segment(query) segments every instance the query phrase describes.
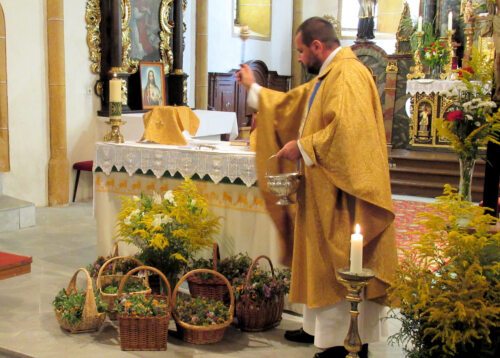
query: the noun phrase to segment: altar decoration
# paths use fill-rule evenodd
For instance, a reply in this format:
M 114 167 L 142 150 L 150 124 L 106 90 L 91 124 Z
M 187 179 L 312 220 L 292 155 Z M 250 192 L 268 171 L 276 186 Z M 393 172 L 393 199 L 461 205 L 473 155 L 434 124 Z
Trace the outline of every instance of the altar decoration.
M 196 135 L 200 122 L 197 116 L 189 107 L 181 106 L 177 107 L 171 106 L 154 107 L 150 112 L 145 114 L 143 118 L 144 122 L 144 134 L 142 140 L 154 142 L 159 144 L 172 145 L 186 145 L 187 141 L 182 132 L 186 130 L 192 136 Z
M 137 256 L 140 260 L 146 264 L 160 269 L 172 283 L 177 282 L 177 276 L 183 269 L 190 258 L 201 249 L 210 246 L 213 242 L 212 237 L 218 232 L 220 225 L 219 219 L 208 208 L 207 201 L 198 191 L 195 185 L 191 180 L 187 179 L 174 190 L 169 190 L 162 196 L 156 192 L 151 195 L 144 194 L 140 196 L 122 197 L 122 206 L 118 216 L 118 234 L 123 241 L 136 246 L 140 251 Z
M 71 333 L 76 333 L 91 332 L 99 330 L 106 317 L 105 309 L 106 305 L 101 299 L 100 295 L 95 295 L 92 280 L 87 270 L 82 267 L 75 272 L 68 285 L 67 289 L 63 289 L 58 293 L 53 302 L 56 318 L 60 326 Z M 86 286 L 85 290 L 78 290 L 76 287 L 76 281 L 77 275 L 81 272 L 86 276 Z
M 420 228 L 411 250 L 405 250 L 402 255 L 396 277 L 390 290 L 390 299 L 397 310 L 393 312 L 392 317 L 401 321 L 401 330 L 388 340 L 403 347 L 408 357 L 495 357 L 494 349 L 500 343 L 498 322 L 500 315 L 500 293 L 498 289 L 500 282 L 499 268 L 500 252 L 500 233 L 490 229 L 500 220 L 487 214 L 486 209 L 464 200 L 454 189 L 447 185 L 444 190 L 444 195 L 437 198 L 437 202 L 430 205 L 433 210 L 421 213 Z
M 437 129 L 440 136 L 448 140 L 453 150 L 457 153 L 460 164 L 460 176 L 459 193 L 467 200 L 471 200 L 471 186 L 474 164 L 479 155 L 479 149 L 491 141 L 498 143 L 500 132 L 500 114 L 497 110 L 497 104 L 491 100 L 491 96 L 493 69 L 493 61 L 475 49 L 473 49 L 469 67 L 456 70 L 460 81 L 458 85 L 440 94 L 452 101 L 448 111 L 445 115 L 445 119 L 437 119 Z

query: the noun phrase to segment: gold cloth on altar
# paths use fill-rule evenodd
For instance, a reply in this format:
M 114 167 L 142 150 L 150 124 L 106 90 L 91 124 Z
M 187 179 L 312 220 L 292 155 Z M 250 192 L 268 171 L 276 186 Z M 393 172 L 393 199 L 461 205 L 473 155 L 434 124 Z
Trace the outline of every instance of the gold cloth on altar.
M 142 140 L 145 140 L 167 145 L 185 145 L 188 143 L 182 133 L 186 129 L 191 135 L 195 135 L 199 126 L 199 119 L 193 111 L 189 107 L 181 106 L 163 106 L 159 107 L 155 107 L 149 112 L 144 115 L 143 119 L 145 128 Z
M 356 223 L 360 224 L 364 238 L 363 266 L 374 270 L 376 276 L 367 287 L 365 295 L 368 299 L 383 300 L 397 264 L 387 152 L 380 99 L 371 75 L 367 69 L 356 57 L 350 48 L 342 48 L 319 77 L 286 93 L 282 93 L 262 88 L 259 97 L 259 114 L 256 158 L 259 184 L 268 209 L 281 235 L 285 256 L 284 261 L 289 260 L 293 249 L 292 276 L 290 300 L 306 304 L 310 308 L 327 306 L 344 300 L 346 291 L 335 279 L 335 270 L 349 266 L 350 237 Z M 313 87 L 318 79 L 322 81 L 304 123 L 300 143 L 313 162 L 312 166 L 302 165 L 304 175 L 297 194 L 297 200 L 303 204 L 299 207 L 277 207 L 274 203 L 276 199 L 268 190 L 264 176 L 268 166 L 275 172 L 292 172 L 296 163 L 267 164 L 267 159 L 290 140 L 297 139 L 301 121 Z M 297 222 L 293 231 L 293 219 Z

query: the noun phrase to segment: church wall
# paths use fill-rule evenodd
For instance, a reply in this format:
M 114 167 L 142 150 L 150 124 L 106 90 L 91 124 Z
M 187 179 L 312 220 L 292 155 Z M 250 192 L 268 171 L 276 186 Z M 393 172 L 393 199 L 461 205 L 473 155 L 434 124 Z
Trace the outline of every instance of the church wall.
M 290 35 L 292 31 L 292 0 L 272 1 L 271 41 L 248 39 L 245 45 L 245 62 L 256 59 L 264 61 L 270 70 L 276 71 L 281 75 L 291 75 L 291 40 Z M 208 14 L 209 18 L 208 29 L 208 72 L 227 72 L 238 67 L 241 61 L 242 47 L 242 41 L 237 35 L 233 35 L 232 16 L 232 6 L 228 0 L 211 0 L 209 4 Z
M 48 140 L 48 115 L 47 104 L 48 98 L 46 68 L 47 68 L 45 0 L 22 1 L 16 0 L 0 0 L 4 11 L 6 27 L 6 53 L 7 61 L 9 124 L 11 171 L 3 174 L 3 194 L 30 201 L 38 205 L 47 205 L 47 192 Z
M 7 72 L 9 80 L 8 87 L 9 122 L 11 171 L 3 174 L 3 194 L 32 202 L 39 206 L 45 206 L 48 202 L 48 163 L 50 155 L 48 105 L 46 14 L 46 0 L 21 1 L 17 0 L 0 0 L 5 15 L 7 38 Z M 92 159 L 94 154 L 96 112 L 98 107 L 98 98 L 92 92 L 96 77 L 91 73 L 86 40 L 85 17 L 85 1 L 64 0 L 66 91 L 66 121 L 68 158 L 70 165 L 70 182 L 68 194 L 70 198 L 73 191 L 74 174 L 71 168 L 73 162 Z M 77 200 L 92 197 L 92 179 L 90 173 L 81 173 Z
M 339 1 L 337 0 L 328 1 L 320 0 L 309 0 L 303 2 L 303 20 L 304 20 L 310 17 L 317 16 L 331 15 L 338 19 L 338 15 Z

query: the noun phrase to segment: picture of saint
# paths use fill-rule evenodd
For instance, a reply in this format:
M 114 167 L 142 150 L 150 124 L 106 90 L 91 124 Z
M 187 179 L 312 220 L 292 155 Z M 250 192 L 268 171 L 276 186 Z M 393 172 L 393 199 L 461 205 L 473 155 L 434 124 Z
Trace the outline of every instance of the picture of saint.
M 159 45 L 160 40 L 159 35 L 160 30 L 159 21 L 160 4 L 161 0 L 131 0 L 131 15 L 130 20 L 131 42 L 131 58 L 139 60 L 156 61 L 160 60 Z
M 141 62 L 140 65 L 141 87 L 142 99 L 142 108 L 150 108 L 156 106 L 160 106 L 165 104 L 165 92 L 163 70 L 163 63 L 147 63 Z

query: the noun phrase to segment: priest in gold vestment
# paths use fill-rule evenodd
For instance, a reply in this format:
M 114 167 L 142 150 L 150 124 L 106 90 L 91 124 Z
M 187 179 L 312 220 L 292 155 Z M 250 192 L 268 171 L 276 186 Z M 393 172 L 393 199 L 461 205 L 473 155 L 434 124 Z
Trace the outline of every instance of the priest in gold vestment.
M 270 90 L 256 85 L 252 70 L 243 64 L 236 77 L 249 90 L 248 103 L 260 112 L 257 127 L 256 150 L 258 181 L 269 212 L 283 240 L 284 262 L 291 262 L 292 274 L 290 301 L 304 304 L 304 316 L 303 329 L 286 332 L 285 338 L 296 342 L 313 343 L 324 350 L 314 357 L 344 357 L 347 353 L 342 346 L 349 324 L 349 303 L 345 300 L 346 290 L 336 281 L 335 270 L 349 266 L 350 237 L 356 223 L 360 224 L 364 237 L 363 266 L 374 270 L 376 276 L 369 284 L 364 293 L 364 301 L 360 306 L 359 329 L 363 343 L 374 342 L 387 335 L 383 330 L 386 308 L 383 303 L 397 263 L 386 141 L 379 95 L 370 72 L 357 58 L 350 48 L 342 48 L 331 24 L 322 18 L 316 17 L 307 20 L 299 26 L 295 38 L 300 62 L 312 73 L 319 75 L 314 79 L 285 93 Z M 296 161 L 300 161 L 303 175 L 297 195 L 297 205 L 278 208 L 265 183 L 265 171 L 292 172 Z M 284 160 L 274 162 L 267 159 L 274 153 Z M 368 347 L 365 343 L 359 357 L 367 356 Z

